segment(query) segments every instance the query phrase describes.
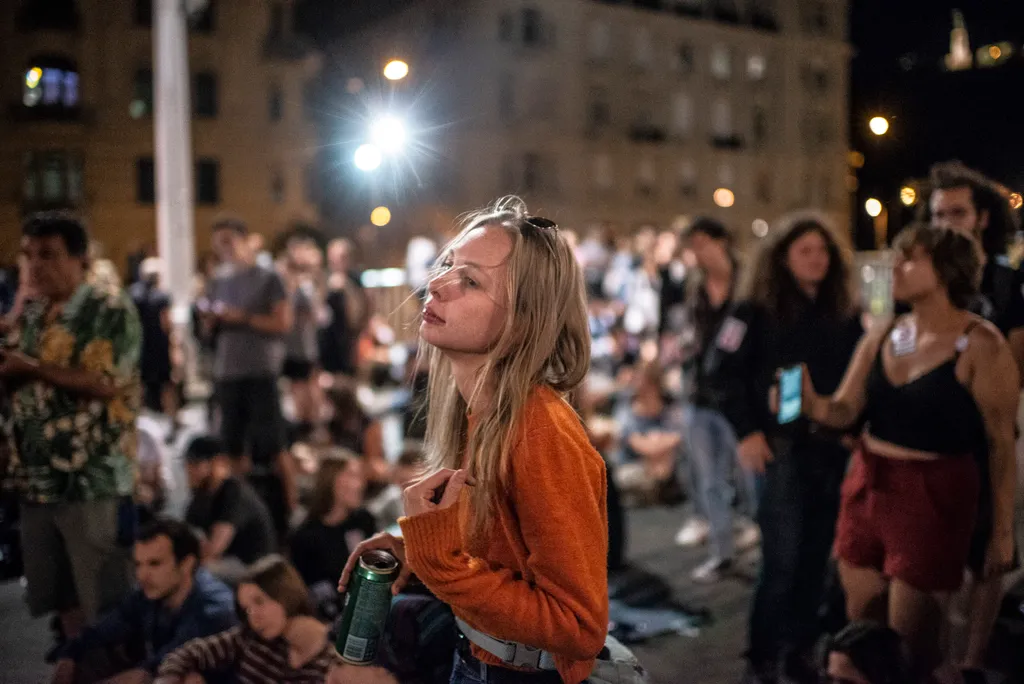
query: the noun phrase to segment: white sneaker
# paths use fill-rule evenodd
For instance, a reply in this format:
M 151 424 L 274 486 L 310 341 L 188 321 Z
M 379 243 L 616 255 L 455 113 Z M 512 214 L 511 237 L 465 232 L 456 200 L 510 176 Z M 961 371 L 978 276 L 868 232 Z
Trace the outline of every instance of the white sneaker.
M 688 520 L 678 532 L 675 538 L 675 544 L 685 547 L 694 547 L 702 545 L 707 541 L 710 531 L 708 522 L 702 518 L 694 517 Z
M 715 558 L 710 558 L 691 572 L 691 578 L 695 583 L 702 584 L 708 584 L 715 583 L 721 580 L 723 576 L 732 566 L 732 561 Z
M 735 528 L 734 546 L 738 552 L 742 552 L 758 546 L 761 540 L 761 534 L 758 525 L 748 520 L 744 519 L 739 521 Z

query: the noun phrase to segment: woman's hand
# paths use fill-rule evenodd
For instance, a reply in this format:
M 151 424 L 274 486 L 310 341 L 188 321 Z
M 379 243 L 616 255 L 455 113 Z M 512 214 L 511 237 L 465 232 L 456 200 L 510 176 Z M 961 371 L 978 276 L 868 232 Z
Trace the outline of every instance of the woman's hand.
M 984 577 L 988 578 L 1000 576 L 1013 567 L 1014 539 L 1012 528 L 1006 531 L 994 531 L 987 549 L 984 572 Z
M 382 550 L 390 553 L 400 562 L 399 573 L 391 588 L 393 594 L 397 595 L 409 581 L 411 571 L 406 561 L 404 540 L 386 532 L 382 532 L 358 544 L 352 552 L 343 571 L 337 587 L 339 593 L 345 593 L 352 572 L 362 554 L 371 550 Z
M 464 469 L 457 470 L 443 469 L 411 485 L 404 490 L 403 497 L 404 509 L 406 516 L 410 517 L 437 510 L 443 510 L 452 506 L 457 502 L 462 490 L 466 486 L 469 472 Z
M 742 466 L 749 471 L 764 474 L 767 463 L 773 461 L 774 457 L 763 432 L 756 432 L 749 435 L 740 442 L 737 447 L 737 452 Z

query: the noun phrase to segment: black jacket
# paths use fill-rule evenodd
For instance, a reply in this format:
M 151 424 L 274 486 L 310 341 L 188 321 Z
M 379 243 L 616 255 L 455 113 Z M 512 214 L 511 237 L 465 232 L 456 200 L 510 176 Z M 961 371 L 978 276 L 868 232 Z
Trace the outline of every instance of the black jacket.
M 723 405 L 723 411 L 732 424 L 739 440 L 761 430 L 767 436 L 783 433 L 794 436 L 807 430 L 805 421 L 781 427 L 768 405 L 769 390 L 776 381 L 777 369 L 802 363 L 806 364 L 817 392 L 823 395 L 831 394 L 837 389 L 863 331 L 858 315 L 838 318 L 824 313 L 809 299 L 803 305 L 798 315 L 791 320 L 782 320 L 758 305 L 748 302 L 739 304 L 732 315 L 746 326 L 742 341 L 737 350 L 722 360 L 723 371 L 731 377 L 730 388 L 734 395 Z

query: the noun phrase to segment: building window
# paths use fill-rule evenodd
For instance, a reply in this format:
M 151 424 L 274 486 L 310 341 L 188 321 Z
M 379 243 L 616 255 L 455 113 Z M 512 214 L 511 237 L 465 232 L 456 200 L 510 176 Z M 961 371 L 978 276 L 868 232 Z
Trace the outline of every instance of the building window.
M 695 198 L 698 193 L 698 176 L 696 164 L 691 160 L 686 159 L 681 162 L 679 168 L 679 172 L 678 187 L 680 196 L 684 198 L 691 199 Z
M 818 59 L 805 63 L 802 69 L 802 79 L 806 90 L 816 95 L 824 95 L 829 91 L 831 84 L 831 77 L 825 62 Z
M 207 158 L 198 160 L 196 167 L 196 204 L 215 205 L 220 202 L 220 194 L 219 161 Z
M 681 44 L 673 51 L 671 63 L 673 66 L 673 70 L 683 76 L 688 76 L 694 73 L 696 64 L 695 54 L 693 46 L 688 43 Z
M 142 68 L 135 71 L 133 83 L 133 97 L 129 109 L 130 116 L 134 119 L 139 119 L 151 116 L 153 112 L 153 95 L 154 91 L 153 72 L 150 68 Z
M 215 74 L 211 72 L 200 72 L 195 75 L 195 94 L 194 111 L 196 116 L 202 118 L 215 118 L 218 114 L 217 82 L 217 78 Z
M 610 54 L 611 32 L 609 25 L 604 22 L 596 21 L 591 24 L 588 39 L 588 52 L 591 60 L 597 62 L 602 62 L 607 60 Z
M 747 76 L 750 81 L 759 82 L 764 80 L 766 73 L 767 63 L 765 57 L 759 54 L 748 55 L 747 64 Z
M 83 181 L 82 156 L 79 152 L 57 151 L 48 152 L 27 152 L 23 159 L 23 179 L 22 192 L 25 205 L 31 208 L 49 208 L 72 207 L 80 205 L 83 199 Z
M 606 93 L 602 90 L 594 90 L 591 94 L 590 102 L 587 111 L 587 131 L 591 133 L 597 133 L 607 126 L 611 124 L 611 112 Z
M 757 104 L 753 107 L 752 120 L 752 140 L 755 145 L 762 145 L 767 141 L 768 135 L 768 112 L 764 106 Z
M 134 0 L 134 22 L 136 26 L 145 27 L 151 27 L 153 24 L 153 0 Z
M 723 81 L 727 80 L 731 78 L 731 54 L 729 48 L 722 44 L 717 44 L 712 47 L 710 65 L 712 74 L 716 80 Z
M 713 0 L 712 9 L 712 16 L 717 20 L 736 24 L 739 20 L 739 12 L 736 4 L 736 0 Z
M 769 30 L 777 30 L 778 26 L 776 16 L 775 0 L 749 0 L 750 4 L 748 5 L 752 25 L 757 28 Z
M 208 0 L 205 9 L 196 16 L 192 18 L 190 23 L 191 27 L 195 32 L 202 33 L 212 33 L 215 29 L 215 20 L 216 0 Z
M 614 183 L 613 173 L 611 159 L 607 153 L 602 153 L 595 156 L 594 160 L 593 175 L 594 184 L 598 189 L 605 190 L 611 189 Z
M 81 25 L 79 13 L 77 7 L 78 3 L 67 0 L 60 2 L 25 1 L 21 2 L 8 1 L 3 4 L 5 9 L 11 6 L 20 5 L 14 17 L 17 28 L 21 31 L 49 30 L 54 31 L 77 31 Z
M 720 139 L 724 140 L 732 137 L 734 132 L 732 118 L 732 113 L 731 104 L 726 98 L 719 98 L 712 102 L 711 111 L 711 124 L 713 135 L 716 139 Z
M 502 12 L 499 17 L 498 32 L 500 42 L 511 42 L 514 40 L 515 26 L 513 14 L 509 12 Z
M 523 156 L 522 179 L 524 191 L 533 192 L 541 190 L 542 164 L 539 154 L 529 153 Z
M 42 57 L 36 59 L 26 70 L 24 74 L 22 103 L 25 107 L 45 109 L 52 111 L 77 109 L 80 103 L 79 74 L 73 62 L 64 58 Z
M 650 67 L 653 62 L 654 56 L 653 44 L 650 32 L 646 27 L 641 27 L 637 29 L 634 38 L 632 61 L 632 65 L 637 68 L 646 69 Z
M 522 40 L 524 45 L 529 46 L 539 46 L 544 42 L 543 27 L 543 21 L 541 12 L 534 8 L 526 8 L 522 10 L 521 16 Z
M 694 107 L 692 97 L 687 93 L 680 92 L 675 95 L 672 102 L 672 133 L 675 138 L 687 138 L 691 133 L 693 128 L 694 118 Z
M 268 111 L 270 122 L 280 122 L 283 118 L 283 96 L 280 88 L 276 86 L 272 86 L 269 93 L 268 100 Z
M 826 0 L 802 0 L 800 8 L 801 24 L 805 33 L 815 36 L 827 36 L 830 32 L 830 27 L 829 8 Z
M 154 160 L 151 156 L 144 158 L 140 158 L 136 160 L 136 200 L 138 203 L 151 204 L 155 202 L 155 171 Z
M 689 16 L 704 16 L 705 0 L 674 0 L 673 5 L 676 13 Z
M 273 204 L 283 204 L 285 200 L 285 183 L 283 174 L 279 168 L 272 169 L 270 193 Z

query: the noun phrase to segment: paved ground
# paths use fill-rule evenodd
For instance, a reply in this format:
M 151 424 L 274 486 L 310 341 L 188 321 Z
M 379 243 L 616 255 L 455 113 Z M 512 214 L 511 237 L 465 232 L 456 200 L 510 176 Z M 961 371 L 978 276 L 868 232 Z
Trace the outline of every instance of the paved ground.
M 738 579 L 728 580 L 710 587 L 698 587 L 689 582 L 689 571 L 703 559 L 700 551 L 681 550 L 671 543 L 683 515 L 679 509 L 656 508 L 629 512 L 629 556 L 634 563 L 648 569 L 666 580 L 675 589 L 675 598 L 685 604 L 710 608 L 714 622 L 696 637 L 666 636 L 634 648 L 650 672 L 652 684 L 676 684 L 690 682 L 705 684 L 731 684 L 738 681 L 742 668 L 739 656 L 746 630 L 745 622 L 751 583 Z M 39 684 L 49 681 L 50 669 L 43 661 L 43 655 L 51 642 L 46 620 L 31 620 L 23 600 L 23 591 L 18 582 L 0 583 L 0 684 Z

